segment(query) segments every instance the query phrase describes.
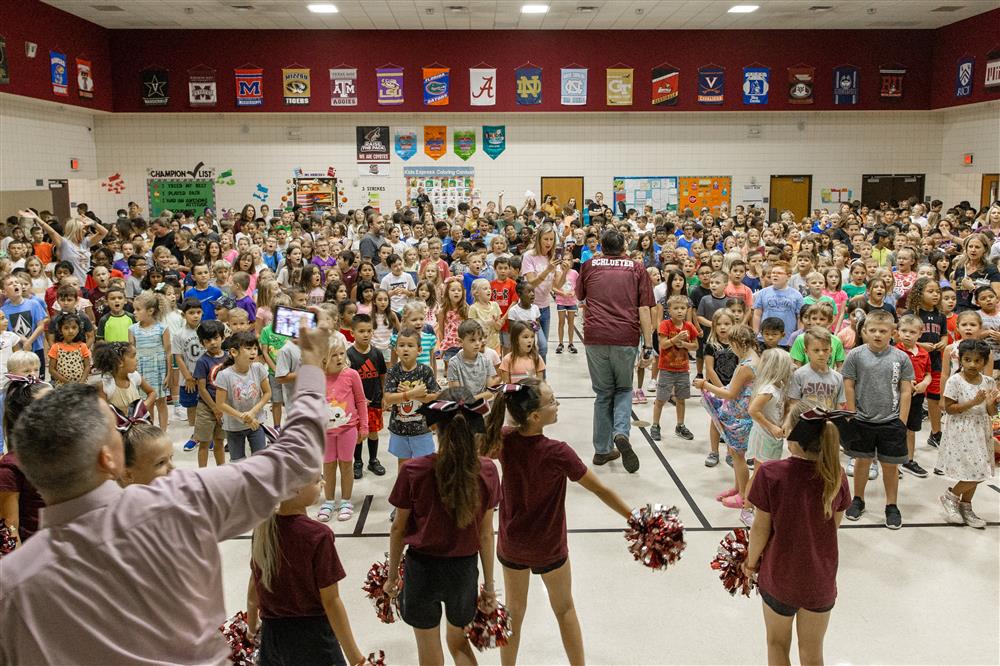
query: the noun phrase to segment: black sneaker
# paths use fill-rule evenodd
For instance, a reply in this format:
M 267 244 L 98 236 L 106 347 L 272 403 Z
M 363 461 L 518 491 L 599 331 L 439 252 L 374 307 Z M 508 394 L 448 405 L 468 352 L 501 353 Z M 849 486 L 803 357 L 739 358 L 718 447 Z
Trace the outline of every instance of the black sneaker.
M 568 351 L 572 354 L 576 354 L 579 352 L 571 342 L 568 346 Z
M 865 510 L 865 501 L 859 497 L 854 497 L 851 504 L 846 512 L 846 516 L 849 520 L 858 521 Z
M 935 467 L 933 470 L 934 475 L 943 476 L 944 474 L 943 470 Z
M 622 463 L 627 472 L 634 473 L 639 469 L 640 463 L 638 458 L 629 442 L 628 438 L 624 435 L 619 433 L 614 436 L 614 444 L 622 456 Z
M 734 463 L 733 464 L 733 459 L 731 454 L 727 454 L 725 457 L 726 464 L 730 467 L 732 468 Z
M 564 350 L 564 346 L 561 342 L 557 347 L 555 351 L 556 354 L 562 354 Z
M 930 447 L 939 448 L 940 443 L 941 432 L 935 433 L 932 432 L 928 438 L 927 443 Z
M 354 479 L 357 480 L 361 479 L 363 475 L 363 462 L 355 460 L 353 466 L 353 471 Z
M 679 437 L 686 440 L 693 440 L 694 436 L 684 424 L 678 424 L 675 428 L 675 434 Z
M 888 528 L 893 530 L 900 529 L 902 525 L 902 521 L 901 514 L 896 504 L 888 504 L 885 509 L 885 526 Z
M 655 441 L 661 441 L 662 438 L 660 426 L 657 424 L 653 424 L 650 428 L 650 438 Z
M 925 478 L 928 476 L 928 472 L 923 468 L 915 460 L 911 460 L 901 465 L 901 469 L 911 474 L 920 478 Z
M 755 465 L 755 459 L 753 458 L 746 458 L 746 463 L 749 469 L 754 469 Z
M 616 449 L 613 448 L 609 453 L 601 454 L 603 453 L 595 453 L 592 461 L 594 465 L 601 466 L 609 462 L 617 459 L 621 457 L 621 453 Z
M 377 458 L 371 460 L 368 464 L 367 468 L 371 471 L 377 476 L 381 476 L 385 475 L 386 471 L 382 465 Z

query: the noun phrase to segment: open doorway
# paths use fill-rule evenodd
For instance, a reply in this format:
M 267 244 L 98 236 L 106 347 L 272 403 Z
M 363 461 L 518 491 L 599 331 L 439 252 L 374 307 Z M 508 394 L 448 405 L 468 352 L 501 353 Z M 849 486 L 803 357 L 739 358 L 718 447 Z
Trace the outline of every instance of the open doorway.
M 980 208 L 988 207 L 993 202 L 1000 200 L 1000 174 L 983 174 L 982 179 L 982 184 Z
M 561 209 L 571 199 L 575 199 L 577 211 L 583 210 L 584 182 L 584 177 L 542 177 L 540 196 L 538 202 L 540 206 L 544 202 L 547 195 L 554 195 L 556 205 Z
M 924 201 L 925 174 L 912 174 L 910 175 L 863 175 L 861 202 L 870 208 L 878 209 L 880 202 L 898 202 L 913 198 L 917 201 Z
M 795 214 L 795 220 L 798 221 L 809 215 L 811 206 L 811 193 L 812 175 L 772 175 L 770 179 L 770 196 L 769 217 L 771 221 L 776 221 L 782 212 L 788 210 Z

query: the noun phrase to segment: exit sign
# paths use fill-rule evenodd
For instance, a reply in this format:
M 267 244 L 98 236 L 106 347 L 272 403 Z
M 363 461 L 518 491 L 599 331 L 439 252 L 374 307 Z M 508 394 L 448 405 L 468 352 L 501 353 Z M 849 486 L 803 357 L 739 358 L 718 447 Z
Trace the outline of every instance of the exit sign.
M 75 158 L 71 158 L 70 161 L 70 169 L 76 172 L 79 168 L 79 160 Z
M 968 153 L 963 155 L 963 165 L 968 166 L 973 165 L 974 159 L 974 153 Z

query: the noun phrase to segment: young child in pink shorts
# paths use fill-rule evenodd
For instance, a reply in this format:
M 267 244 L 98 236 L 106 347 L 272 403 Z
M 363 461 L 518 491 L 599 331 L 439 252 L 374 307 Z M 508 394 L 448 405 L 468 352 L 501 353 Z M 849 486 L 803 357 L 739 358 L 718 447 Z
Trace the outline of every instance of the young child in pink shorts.
M 325 500 L 319 511 L 318 520 L 328 522 L 336 509 L 338 522 L 349 520 L 353 514 L 353 505 L 351 501 L 353 486 L 353 464 L 355 447 L 368 436 L 368 418 L 367 403 L 359 373 L 347 365 L 346 347 L 342 340 L 333 340 L 326 364 L 326 395 L 329 417 L 324 458 Z M 334 499 L 338 468 L 341 479 L 341 500 L 338 506 Z

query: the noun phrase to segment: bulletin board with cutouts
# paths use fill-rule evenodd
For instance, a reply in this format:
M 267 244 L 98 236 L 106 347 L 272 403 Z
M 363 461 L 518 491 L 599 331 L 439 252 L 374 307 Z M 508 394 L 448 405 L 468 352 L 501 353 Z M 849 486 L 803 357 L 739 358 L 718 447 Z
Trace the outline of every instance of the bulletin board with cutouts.
M 731 189 L 732 177 L 708 176 L 710 177 L 679 177 L 679 208 L 681 212 L 689 208 L 697 215 L 702 207 L 708 207 L 714 216 L 718 216 L 722 207 L 731 208 Z

